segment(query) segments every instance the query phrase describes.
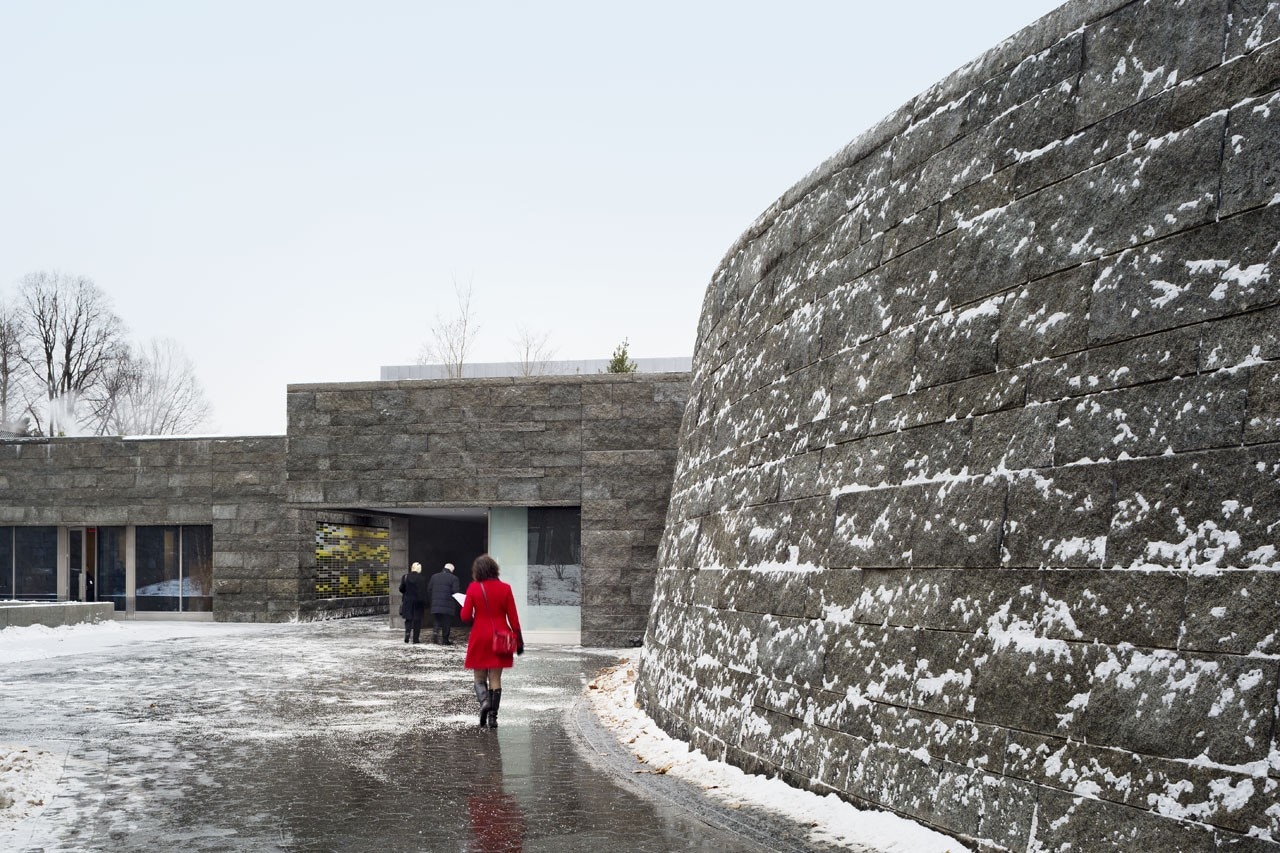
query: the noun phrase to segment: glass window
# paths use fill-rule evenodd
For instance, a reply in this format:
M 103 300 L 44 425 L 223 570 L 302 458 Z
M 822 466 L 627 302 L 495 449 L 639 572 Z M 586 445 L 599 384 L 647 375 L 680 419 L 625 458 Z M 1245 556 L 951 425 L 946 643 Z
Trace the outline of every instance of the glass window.
M 182 557 L 181 569 L 183 578 L 182 589 L 182 611 L 212 611 L 213 586 L 212 527 L 207 525 L 197 526 L 185 526 L 181 527 Z
M 552 606 L 581 606 L 580 527 L 581 512 L 579 507 L 533 507 L 528 509 L 528 600 L 531 605 Z
M 139 526 L 136 530 L 136 606 L 138 611 L 178 611 L 180 603 L 179 542 L 180 530 L 177 525 L 167 526 Z
M 126 610 L 125 588 L 126 546 L 126 529 L 122 527 L 98 527 L 97 532 L 97 558 L 96 589 L 98 601 L 112 601 L 116 611 Z
M 13 570 L 13 528 L 9 526 L 0 526 L 0 599 L 10 599 L 14 597 Z
M 15 527 L 14 532 L 14 581 L 17 598 L 45 600 L 57 600 L 57 527 Z
M 212 607 L 212 527 L 208 525 L 166 526 L 139 526 L 136 531 L 136 606 L 138 611 L 210 611 Z

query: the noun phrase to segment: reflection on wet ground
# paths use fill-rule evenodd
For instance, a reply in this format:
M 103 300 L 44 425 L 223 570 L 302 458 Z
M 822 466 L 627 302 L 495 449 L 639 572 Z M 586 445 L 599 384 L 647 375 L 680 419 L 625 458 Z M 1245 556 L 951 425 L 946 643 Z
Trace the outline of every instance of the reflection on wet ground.
M 189 638 L 109 649 L 83 656 L 9 665 L 0 677 L 0 741 L 60 751 L 65 762 L 56 798 L 0 842 L 1 848 L 25 851 L 476 851 L 759 851 L 767 848 L 709 824 L 672 803 L 643 796 L 579 752 L 567 712 L 589 677 L 616 659 L 608 653 L 535 646 L 506 675 L 500 729 L 477 728 L 469 674 L 461 666 L 464 646 L 407 646 L 377 618 L 305 625 L 269 626 L 202 636 L 197 625 Z

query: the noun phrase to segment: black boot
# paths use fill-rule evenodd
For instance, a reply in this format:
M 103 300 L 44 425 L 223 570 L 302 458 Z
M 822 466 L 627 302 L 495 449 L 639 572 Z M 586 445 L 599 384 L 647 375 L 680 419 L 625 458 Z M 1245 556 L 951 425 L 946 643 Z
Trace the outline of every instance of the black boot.
M 495 728 L 498 726 L 497 715 L 502 693 L 500 688 L 489 691 L 489 695 L 491 707 L 488 713 L 488 727 Z
M 473 682 L 476 697 L 480 704 L 479 725 L 482 727 L 486 725 L 486 718 L 491 712 L 491 701 L 493 696 L 484 682 Z

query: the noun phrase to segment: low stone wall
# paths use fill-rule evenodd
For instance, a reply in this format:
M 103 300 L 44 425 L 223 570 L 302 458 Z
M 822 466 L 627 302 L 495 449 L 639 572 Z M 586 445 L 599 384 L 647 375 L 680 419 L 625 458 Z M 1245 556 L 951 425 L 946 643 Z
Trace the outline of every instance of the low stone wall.
M 329 619 L 388 614 L 388 596 L 366 596 L 339 598 L 317 599 L 301 602 L 298 611 L 299 621 L 316 621 Z
M 47 627 L 57 627 L 87 623 L 94 623 L 115 619 L 114 605 L 106 602 L 83 603 L 79 602 L 37 603 L 10 601 L 0 601 L 0 629 L 11 627 L 25 627 L 40 625 Z
M 708 287 L 638 690 L 642 706 L 664 727 L 715 757 L 869 806 L 898 811 L 991 850 L 1278 850 L 1280 755 L 1276 732 L 1280 661 L 1280 556 L 1280 3 L 1224 0 L 1080 1 L 1067 4 L 907 104 L 815 171 L 759 218 L 727 256 Z

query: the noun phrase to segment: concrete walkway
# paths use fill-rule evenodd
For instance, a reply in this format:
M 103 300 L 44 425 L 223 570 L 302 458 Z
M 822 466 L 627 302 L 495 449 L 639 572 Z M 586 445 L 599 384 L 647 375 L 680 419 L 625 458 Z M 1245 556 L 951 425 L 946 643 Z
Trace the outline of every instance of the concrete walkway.
M 0 742 L 54 750 L 64 764 L 56 795 L 41 812 L 0 837 L 0 848 L 19 851 L 499 851 L 809 851 L 800 829 L 754 813 L 719 808 L 686 783 L 635 772 L 636 763 L 596 721 L 581 700 L 583 685 L 617 657 L 609 652 L 532 646 L 505 678 L 499 730 L 478 730 L 469 673 L 461 668 L 463 646 L 407 645 L 378 618 L 267 627 L 187 624 L 181 637 L 157 642 L 124 642 L 81 653 L 6 665 L 0 679 Z

